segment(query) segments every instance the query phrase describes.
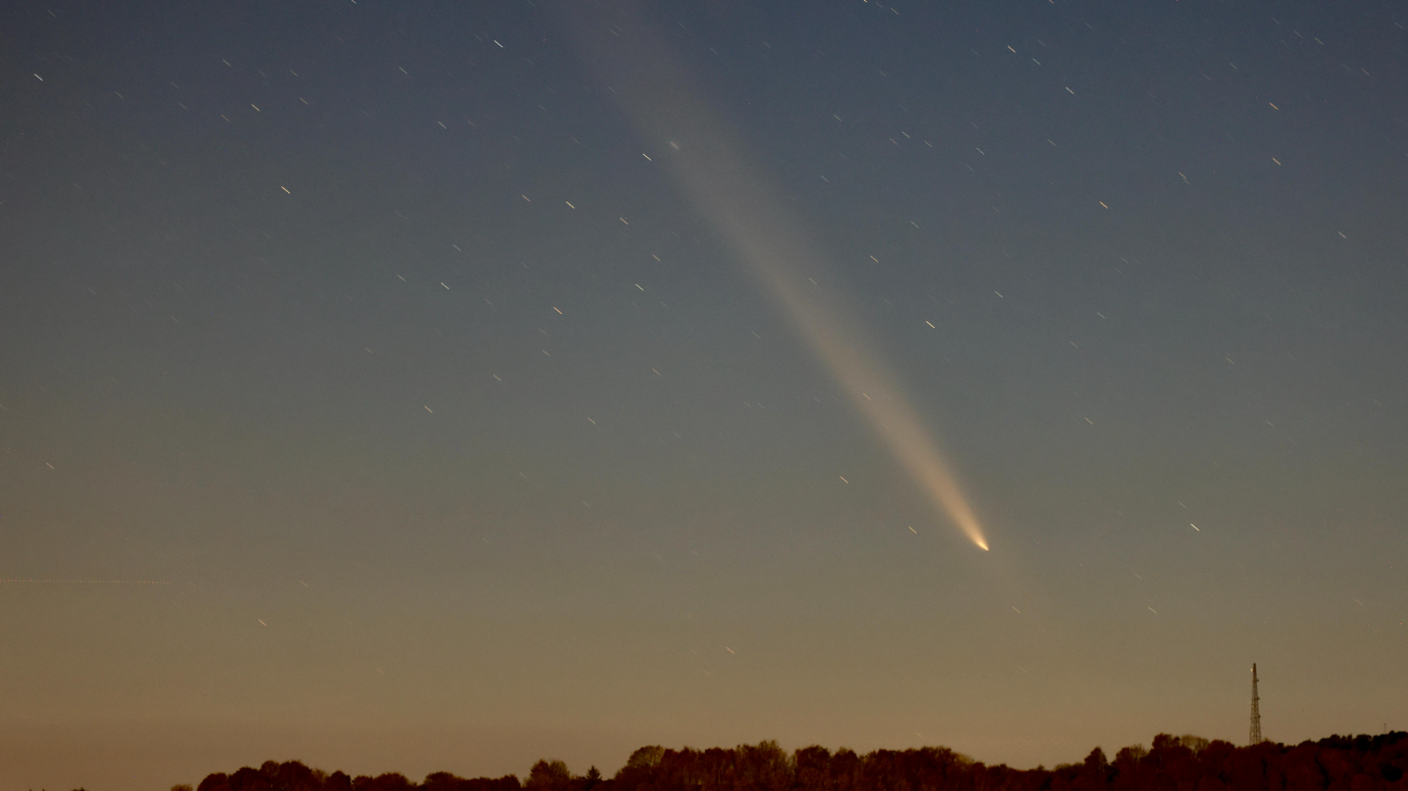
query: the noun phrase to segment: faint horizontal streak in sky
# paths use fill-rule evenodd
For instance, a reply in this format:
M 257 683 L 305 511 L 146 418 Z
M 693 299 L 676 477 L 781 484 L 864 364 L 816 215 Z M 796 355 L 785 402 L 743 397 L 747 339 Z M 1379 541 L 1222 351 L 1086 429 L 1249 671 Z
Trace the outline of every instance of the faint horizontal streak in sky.
M 26 583 L 101 584 L 158 585 L 166 585 L 173 584 L 172 581 L 128 580 L 92 580 L 70 579 L 0 579 L 0 583 Z

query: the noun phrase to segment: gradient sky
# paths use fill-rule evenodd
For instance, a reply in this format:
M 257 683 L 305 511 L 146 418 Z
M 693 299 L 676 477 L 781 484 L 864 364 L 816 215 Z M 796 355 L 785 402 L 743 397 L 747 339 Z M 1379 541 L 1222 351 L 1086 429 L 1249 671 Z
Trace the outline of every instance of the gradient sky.
M 1408 726 L 1408 100 L 1408 3 L 1096 2 L 564 2 L 392 3 L 380 0 L 98 3 L 7 3 L 0 27 L 0 788 L 158 789 L 273 758 L 359 773 L 524 774 L 539 757 L 611 773 L 641 744 L 724 746 L 775 738 L 786 748 L 947 746 L 989 763 L 1048 766 L 1171 732 L 1245 741 L 1251 662 L 1260 664 L 1264 734 L 1282 742 Z M 786 284 L 887 376 L 953 471 L 992 549 L 978 550 L 912 477 L 780 296 L 758 274 L 791 258 Z

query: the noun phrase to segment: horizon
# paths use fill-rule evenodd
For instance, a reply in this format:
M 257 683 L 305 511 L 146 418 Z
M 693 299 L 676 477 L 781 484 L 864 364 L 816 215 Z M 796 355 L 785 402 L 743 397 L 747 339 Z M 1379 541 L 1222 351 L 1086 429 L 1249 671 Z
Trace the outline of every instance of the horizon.
M 1048 767 L 1025 768 L 1011 767 L 1015 772 L 1056 774 L 1076 769 L 1122 772 L 1152 759 L 1161 770 L 1174 768 L 1167 765 L 1168 750 L 1184 750 L 1195 759 L 1213 761 L 1204 771 L 1220 766 L 1222 773 L 1233 767 L 1225 761 L 1242 751 L 1257 747 L 1284 755 L 1288 747 L 1305 759 L 1305 747 L 1313 747 L 1315 752 L 1350 750 L 1360 752 L 1389 748 L 1408 739 L 1408 731 L 1379 734 L 1343 735 L 1335 734 L 1293 745 L 1266 741 L 1241 746 L 1188 734 L 1177 736 L 1165 733 L 1156 734 L 1147 749 L 1143 743 L 1131 744 L 1109 754 L 1097 745 L 1081 759 Z M 741 744 L 731 748 L 666 747 L 648 744 L 633 751 L 626 763 L 614 772 L 601 772 L 594 763 L 583 772 L 573 772 L 565 762 L 555 759 L 540 759 L 520 778 L 516 773 L 499 777 L 464 778 L 442 771 L 428 773 L 420 786 L 443 788 L 446 780 L 512 781 L 531 788 L 568 787 L 590 788 L 592 783 L 626 780 L 632 771 L 657 770 L 692 753 L 695 759 L 722 752 L 715 760 L 733 755 L 740 761 L 748 762 L 750 753 L 778 751 L 778 743 L 767 739 L 755 745 Z M 899 750 L 878 749 L 861 755 L 842 746 L 833 750 L 816 744 L 779 753 L 800 784 L 803 763 L 813 764 L 817 758 L 827 761 L 843 760 L 847 753 L 863 765 L 887 755 L 907 756 L 927 754 L 951 760 L 964 769 L 1009 769 L 1006 765 L 987 766 L 982 760 L 935 745 Z M 326 782 L 339 775 L 354 788 L 389 787 L 381 784 L 388 778 L 415 780 L 395 771 L 354 776 L 339 770 L 332 772 L 297 761 L 286 761 L 312 770 L 313 774 Z M 1404 775 L 1404 767 L 1385 769 L 1394 763 L 1408 764 L 1408 751 L 1399 750 L 1397 756 L 1379 755 L 1378 772 L 1397 772 L 1398 777 L 1384 776 L 1390 783 Z M 233 778 L 236 773 L 212 772 L 202 780 L 197 790 L 194 784 L 173 787 L 172 791 L 204 791 L 211 782 L 223 783 L 225 778 Z M 279 762 L 270 760 L 257 767 L 247 765 L 236 771 L 283 775 Z M 1338 776 L 1348 769 L 1344 762 L 1315 757 L 1313 761 Z M 568 782 L 588 781 L 587 786 L 567 786 Z

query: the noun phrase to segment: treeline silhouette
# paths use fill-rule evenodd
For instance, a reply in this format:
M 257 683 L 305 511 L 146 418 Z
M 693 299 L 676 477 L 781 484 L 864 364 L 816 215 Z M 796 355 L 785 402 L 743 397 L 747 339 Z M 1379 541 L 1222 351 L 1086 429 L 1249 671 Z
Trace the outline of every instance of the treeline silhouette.
M 1156 735 L 1149 750 L 1138 744 L 1119 750 L 1111 762 L 1098 746 L 1080 763 L 1025 770 L 986 765 L 943 747 L 874 751 L 861 756 L 845 748 L 833 752 L 817 745 L 787 753 L 772 741 L 732 748 L 691 749 L 639 748 L 611 779 L 603 778 L 594 766 L 585 775 L 573 775 L 562 760 L 538 761 L 523 782 L 516 776 L 467 779 L 439 771 L 418 784 L 398 773 L 351 777 L 340 771 L 329 774 L 295 761 L 208 775 L 194 791 L 541 791 L 1305 791 L 1408 791 L 1408 732 L 1396 732 L 1375 736 L 1333 737 L 1292 746 L 1268 742 L 1243 747 L 1193 736 Z M 192 791 L 189 786 L 177 786 L 171 791 Z

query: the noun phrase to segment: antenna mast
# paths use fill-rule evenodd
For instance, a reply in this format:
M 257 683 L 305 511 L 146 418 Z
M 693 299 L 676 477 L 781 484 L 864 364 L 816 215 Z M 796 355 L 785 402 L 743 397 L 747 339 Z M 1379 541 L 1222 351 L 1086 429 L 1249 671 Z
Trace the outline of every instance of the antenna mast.
M 1250 725 L 1249 744 L 1254 745 L 1261 743 L 1263 739 L 1261 731 L 1261 719 L 1259 709 L 1258 680 L 1255 662 L 1252 668 L 1252 692 L 1250 716 Z

